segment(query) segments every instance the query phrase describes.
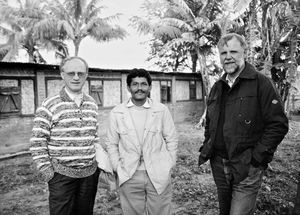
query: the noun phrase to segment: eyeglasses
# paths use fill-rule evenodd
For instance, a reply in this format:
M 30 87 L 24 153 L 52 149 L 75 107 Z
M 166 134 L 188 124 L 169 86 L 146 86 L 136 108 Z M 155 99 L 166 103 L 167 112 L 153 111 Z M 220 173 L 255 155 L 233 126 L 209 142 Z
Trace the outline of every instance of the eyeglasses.
M 85 72 L 64 72 L 67 76 L 72 77 L 74 77 L 76 75 L 80 78 L 84 77 L 87 73 Z

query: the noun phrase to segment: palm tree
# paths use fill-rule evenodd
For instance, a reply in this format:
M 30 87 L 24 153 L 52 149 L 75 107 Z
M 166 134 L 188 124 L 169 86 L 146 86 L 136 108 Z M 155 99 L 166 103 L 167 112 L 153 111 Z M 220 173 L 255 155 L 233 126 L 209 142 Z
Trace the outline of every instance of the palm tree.
M 263 72 L 266 73 L 272 72 L 272 77 L 275 82 L 285 104 L 286 113 L 290 114 L 290 108 L 289 101 L 290 95 L 290 90 L 294 85 L 297 74 L 296 70 L 297 64 L 297 55 L 299 58 L 300 40 L 299 36 L 300 34 L 300 1 L 289 0 L 283 1 L 273 0 L 275 1 L 268 1 L 262 0 L 262 33 L 263 39 L 262 54 L 263 66 L 264 64 Z M 276 78 L 279 74 L 278 68 L 280 68 L 284 73 L 282 78 L 276 80 Z
M 126 31 L 117 25 L 115 27 L 110 23 L 117 20 L 120 14 L 117 14 L 112 16 L 101 18 L 100 14 L 104 7 L 99 5 L 99 0 L 92 0 L 88 2 L 88 4 L 86 0 L 66 0 L 62 1 L 58 0 L 48 0 L 48 6 L 50 11 L 51 17 L 48 21 L 44 23 L 46 27 L 53 24 L 51 23 L 56 23 L 55 26 L 57 32 L 57 36 L 62 39 L 68 39 L 72 40 L 75 48 L 75 56 L 77 56 L 79 51 L 80 44 L 83 39 L 88 36 L 99 42 L 109 41 L 113 39 L 123 39 L 126 35 Z
M 0 54 L 4 56 L 2 60 L 5 61 L 9 61 L 13 59 L 17 56 L 20 49 L 25 49 L 29 57 L 28 61 L 33 62 L 37 61 L 37 56 L 40 60 L 40 62 L 45 62 L 39 52 L 39 49 L 44 48 L 49 49 L 53 49 L 64 44 L 60 41 L 52 42 L 52 37 L 49 35 L 52 29 L 48 29 L 48 34 L 41 34 L 41 30 L 42 23 L 48 18 L 47 9 L 44 1 L 36 0 L 17 1 L 15 7 L 14 7 L 7 3 L 9 2 L 4 0 L 0 0 L 0 33 L 3 37 L 7 39 L 6 43 L 0 45 Z
M 169 1 L 162 2 L 161 5 L 153 4 L 147 0 L 145 6 L 148 10 L 150 15 L 155 21 L 151 23 L 147 20 L 137 17 L 132 17 L 132 22 L 140 32 L 147 33 L 152 33 L 154 37 L 162 41 L 165 50 L 176 50 L 177 47 L 184 46 L 188 49 L 192 62 L 192 71 L 196 73 L 197 62 L 198 60 L 204 84 L 204 96 L 206 96 L 210 88 L 209 80 L 205 62 L 206 61 L 205 57 L 210 52 L 212 47 L 215 46 L 221 34 L 221 30 L 215 21 L 219 13 L 221 13 L 220 0 L 207 1 L 203 0 L 167 0 Z M 160 5 L 163 9 L 157 9 Z M 165 11 L 162 13 L 157 11 Z
M 249 4 L 251 0 L 243 0 L 235 1 L 229 12 L 229 8 L 224 5 L 222 1 L 190 0 L 173 0 L 176 10 L 174 11 L 179 14 L 175 17 L 178 20 L 174 20 L 176 26 L 182 26 L 183 33 L 182 34 L 183 39 L 191 44 L 191 57 L 195 69 L 197 60 L 199 61 L 200 71 L 202 75 L 204 86 L 204 104 L 206 108 L 206 99 L 211 87 L 210 81 L 206 66 L 206 56 L 217 43 L 221 35 L 229 31 L 232 27 L 238 24 L 229 19 L 229 14 L 237 14 L 238 10 L 241 14 Z M 205 110 L 198 124 L 202 125 L 206 114 Z M 182 14 L 185 14 L 182 19 Z
M 160 1 L 148 1 L 146 0 L 143 4 L 143 8 L 145 8 L 146 15 L 142 17 L 135 16 L 131 18 L 132 25 L 141 33 L 148 34 L 152 34 L 153 38 L 149 42 L 149 46 L 151 47 L 150 54 L 147 60 L 151 60 L 164 71 L 170 71 L 176 72 L 189 65 L 186 64 L 188 53 L 187 45 L 178 43 L 169 43 L 175 38 L 179 38 L 181 35 L 181 31 L 172 27 L 173 26 L 167 26 L 163 21 L 165 17 L 165 13 L 170 6 L 168 2 L 164 0 Z
M 154 61 L 154 64 L 158 66 L 162 71 L 167 72 L 171 71 L 176 72 L 185 70 L 185 69 L 190 66 L 187 64 L 188 56 L 188 49 L 186 45 L 180 44 L 174 44 L 170 46 L 166 45 L 167 41 L 165 44 L 160 40 L 155 38 L 151 39 L 149 44 L 151 48 L 150 52 L 150 56 L 146 59 L 149 61 Z
M 290 91 L 293 87 L 297 75 L 296 71 L 297 63 L 297 55 L 300 60 L 299 54 L 300 50 L 300 1 L 288 0 L 280 1 L 282 0 L 259 0 L 261 1 L 252 0 L 249 6 L 249 10 L 243 14 L 240 15 L 236 18 L 244 21 L 239 29 L 234 29 L 234 31 L 240 30 L 246 37 L 249 49 L 248 52 L 248 61 L 252 62 L 259 71 L 271 77 L 275 83 L 285 105 L 286 112 L 289 113 L 290 107 L 289 103 Z M 252 50 L 254 43 L 257 43 L 256 50 Z M 242 0 L 237 1 L 241 2 Z

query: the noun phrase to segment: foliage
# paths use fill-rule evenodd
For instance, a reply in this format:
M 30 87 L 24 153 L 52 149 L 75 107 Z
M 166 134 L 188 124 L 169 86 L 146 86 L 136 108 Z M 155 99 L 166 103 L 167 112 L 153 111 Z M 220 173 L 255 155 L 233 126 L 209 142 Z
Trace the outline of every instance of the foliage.
M 174 46 L 170 45 L 165 45 L 174 38 L 180 37 L 180 31 L 173 27 L 164 25 L 162 21 L 169 6 L 167 2 L 163 0 L 157 1 L 145 1 L 142 6 L 144 10 L 146 15 L 142 17 L 135 16 L 131 18 L 132 25 L 140 32 L 146 34 L 153 34 L 153 38 L 148 42 L 151 48 L 150 55 L 148 59 L 152 61 L 162 69 L 162 71 L 169 72 L 170 70 L 175 72 L 179 70 L 185 62 L 187 58 L 187 54 L 184 46 L 179 44 Z
M 167 72 L 171 71 L 169 70 L 176 72 L 183 71 L 189 66 L 187 63 L 188 55 L 188 51 L 187 46 L 186 46 L 182 44 L 171 44 L 167 42 L 166 44 L 163 44 L 162 41 L 155 38 L 151 40 L 149 44 L 151 47 L 150 56 L 146 59 L 150 61 L 152 60 L 154 61 L 156 65 L 160 67 L 162 71 Z
M 0 0 L 0 34 L 8 39 L 6 43 L 0 45 L 0 56 L 5 54 L 3 60 L 11 60 L 17 55 L 20 48 L 24 49 L 28 52 L 30 62 L 45 62 L 39 52 L 40 49 L 56 50 L 56 56 L 60 58 L 64 58 L 69 55 L 68 47 L 63 41 L 71 39 L 75 47 L 75 55 L 78 55 L 80 43 L 84 38 L 88 36 L 99 42 L 109 41 L 113 39 L 120 39 L 124 38 L 126 34 L 125 30 L 118 26 L 112 23 L 118 19 L 120 14 L 106 17 L 100 17 L 102 11 L 104 7 L 99 5 L 99 0 L 84 1 L 80 0 L 72 1 L 74 0 L 56 0 L 52 1 L 48 0 L 32 0 L 18 1 L 17 7 L 13 7 L 5 0 Z
M 126 31 L 117 25 L 112 25 L 113 21 L 115 21 L 119 18 L 120 14 L 116 14 L 111 16 L 105 17 L 100 17 L 102 11 L 105 7 L 99 5 L 100 0 L 81 1 L 83 0 L 63 0 L 65 1 L 55 0 L 52 1 L 48 0 L 48 8 L 50 11 L 51 17 L 44 23 L 45 29 L 54 23 L 57 36 L 62 40 L 68 39 L 72 40 L 75 48 L 75 55 L 77 56 L 79 51 L 79 47 L 81 42 L 87 35 L 98 42 L 107 42 L 114 39 L 123 39 L 126 35 Z
M 202 0 L 169 0 L 167 1 L 161 1 L 154 3 L 150 1 L 145 1 L 144 7 L 148 15 L 145 19 L 136 16 L 131 19 L 132 23 L 140 32 L 152 34 L 154 38 L 151 44 L 151 55 L 150 59 L 157 59 L 156 64 L 160 66 L 163 70 L 170 68 L 175 72 L 181 67 L 188 65 L 186 61 L 190 59 L 192 63 L 192 71 L 197 72 L 197 62 L 199 62 L 199 71 L 202 73 L 204 82 L 205 90 L 204 95 L 206 95 L 210 87 L 208 75 L 206 69 L 206 55 L 211 52 L 211 48 L 215 46 L 221 34 L 221 30 L 220 27 L 216 21 L 218 16 L 221 12 L 221 0 L 208 1 Z M 163 61 L 160 59 L 167 59 Z
M 296 68 L 300 61 L 300 8 L 300 0 L 287 0 L 283 1 L 279 0 L 252 0 L 245 12 L 235 17 L 235 19 L 227 23 L 227 31 L 234 32 L 245 35 L 248 46 L 247 53 L 247 61 L 255 65 L 258 70 L 272 78 L 284 102 L 287 113 L 289 113 L 290 106 L 289 103 L 290 94 L 294 94 L 296 89 L 294 86 L 295 81 L 298 75 L 296 72 Z
M 0 53 L 3 57 L 2 61 L 9 61 L 14 59 L 18 55 L 19 49 L 24 49 L 28 54 L 29 58 L 29 62 L 36 62 L 40 63 L 45 61 L 40 54 L 39 50 L 44 48 L 49 49 L 55 49 L 59 47 L 64 44 L 60 41 L 53 41 L 52 38 L 46 35 L 41 35 L 42 30 L 41 27 L 42 23 L 48 18 L 47 9 L 44 1 L 35 0 L 17 1 L 16 7 L 11 6 L 8 2 L 4 0 L 0 0 L 0 34 L 8 41 L 5 43 L 0 45 Z M 47 30 L 51 31 L 51 27 Z

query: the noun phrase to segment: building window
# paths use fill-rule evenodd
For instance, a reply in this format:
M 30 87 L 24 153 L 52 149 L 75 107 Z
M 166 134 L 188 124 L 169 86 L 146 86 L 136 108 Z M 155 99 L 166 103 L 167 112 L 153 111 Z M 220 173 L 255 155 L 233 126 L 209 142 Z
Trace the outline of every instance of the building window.
M 196 82 L 193 80 L 189 82 L 190 94 L 190 100 L 195 100 L 196 98 Z
M 0 87 L 0 112 L 1 114 L 8 113 L 20 113 L 21 109 L 21 91 L 20 87 Z
M 91 80 L 90 83 L 90 95 L 94 98 L 96 102 L 99 107 L 102 106 L 103 106 L 103 81 L 101 80 Z
M 161 102 L 164 103 L 170 103 L 171 101 L 171 81 L 162 81 L 160 82 L 161 94 Z

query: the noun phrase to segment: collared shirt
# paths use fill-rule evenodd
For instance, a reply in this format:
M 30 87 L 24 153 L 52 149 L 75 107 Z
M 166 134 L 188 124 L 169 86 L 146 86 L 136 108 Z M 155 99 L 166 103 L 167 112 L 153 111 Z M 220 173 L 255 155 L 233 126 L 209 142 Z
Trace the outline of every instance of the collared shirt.
M 148 97 L 145 102 L 141 107 L 147 108 L 147 109 L 151 107 L 150 104 L 150 100 Z M 133 104 L 131 97 L 126 105 L 128 108 L 135 106 L 134 102 Z
M 142 149 L 143 143 L 143 136 L 145 127 L 145 123 L 147 118 L 148 110 L 151 106 L 150 105 L 150 100 L 151 99 L 147 98 L 145 103 L 141 106 L 136 106 L 132 101 L 132 99 L 129 99 L 128 103 L 126 105 L 129 109 L 130 114 L 138 137 Z M 142 152 L 141 153 L 140 163 L 137 169 L 138 170 L 145 170 L 145 164 L 144 164 Z
M 71 92 L 65 87 L 65 89 L 64 87 L 65 91 L 70 98 L 72 100 L 76 103 L 78 107 L 79 107 L 83 99 L 83 95 L 82 91 L 80 94 L 75 94 Z
M 228 84 L 230 87 L 231 88 L 236 80 L 239 76 L 238 76 L 233 79 L 229 79 L 228 74 L 226 76 L 226 80 Z
M 235 82 L 236 80 L 240 75 L 244 69 L 245 67 L 245 65 L 243 65 L 240 70 L 237 76 L 233 79 L 229 79 L 229 75 L 227 73 L 226 78 L 226 80 L 228 84 L 230 87 L 231 88 Z

